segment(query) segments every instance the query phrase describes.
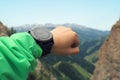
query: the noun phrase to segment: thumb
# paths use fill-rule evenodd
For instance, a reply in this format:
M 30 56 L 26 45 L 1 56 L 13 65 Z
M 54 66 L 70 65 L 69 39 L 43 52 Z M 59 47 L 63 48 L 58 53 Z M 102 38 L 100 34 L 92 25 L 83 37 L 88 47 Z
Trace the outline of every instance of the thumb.
M 70 48 L 69 51 L 70 55 L 79 53 L 80 51 L 79 47 L 73 47 L 75 48 Z

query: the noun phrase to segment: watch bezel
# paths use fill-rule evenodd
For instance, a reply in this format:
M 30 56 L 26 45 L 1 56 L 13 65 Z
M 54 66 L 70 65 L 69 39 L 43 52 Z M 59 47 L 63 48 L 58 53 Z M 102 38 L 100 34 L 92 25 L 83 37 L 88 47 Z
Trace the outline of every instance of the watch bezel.
M 53 36 L 52 33 L 47 29 L 42 27 L 36 27 L 31 29 L 30 32 L 34 38 L 37 40 L 42 41 L 42 42 L 47 42 L 50 41 L 51 38 L 53 38 Z M 45 36 L 43 36 L 43 33 Z M 37 36 L 36 33 L 37 33 Z M 44 37 L 44 40 L 43 37 Z M 45 34 L 44 33 L 45 33 Z M 47 36 L 47 37 L 46 36 Z M 46 37 L 46 38 L 45 38 Z
M 53 36 L 51 32 L 47 29 L 42 27 L 35 27 L 37 28 L 33 28 L 29 31 L 28 31 L 32 36 L 36 42 L 42 49 L 43 51 L 42 56 L 44 56 L 52 52 L 51 51 L 51 50 L 54 43 Z M 37 35 L 35 35 L 34 32 L 36 32 L 36 29 L 39 35 L 40 33 L 38 32 L 41 32 L 41 31 L 46 33 L 50 35 L 49 36 L 46 40 L 42 40 L 41 38 L 37 38 L 41 36 Z M 41 33 L 41 34 L 42 34 L 43 33 Z

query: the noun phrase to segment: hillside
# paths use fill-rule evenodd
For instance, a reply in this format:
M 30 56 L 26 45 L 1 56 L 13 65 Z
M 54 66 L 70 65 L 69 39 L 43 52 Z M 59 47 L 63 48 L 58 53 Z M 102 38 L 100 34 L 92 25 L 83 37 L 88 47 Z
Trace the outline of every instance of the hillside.
M 106 36 L 110 33 L 107 31 L 102 31 L 89 28 L 81 25 L 74 24 L 70 24 L 66 23 L 68 24 L 62 24 L 63 26 L 70 27 L 77 33 L 80 40 L 81 40 L 81 44 L 80 47 L 81 51 L 80 54 L 75 55 L 71 56 L 60 56 L 54 55 L 52 54 L 42 58 L 40 58 L 40 61 L 44 69 L 39 69 L 39 75 L 33 80 L 53 80 L 54 77 L 54 80 L 89 80 L 91 76 L 92 75 L 95 68 L 94 64 L 95 64 L 98 59 L 98 51 L 102 44 L 106 38 Z M 21 32 L 29 30 L 30 28 L 39 26 L 41 27 L 45 27 L 51 30 L 51 29 L 55 29 L 54 28 L 59 25 L 52 24 L 38 25 L 40 24 L 36 24 L 32 25 L 26 25 L 15 27 L 12 28 L 17 32 Z M 41 71 L 44 72 L 46 73 L 41 73 Z

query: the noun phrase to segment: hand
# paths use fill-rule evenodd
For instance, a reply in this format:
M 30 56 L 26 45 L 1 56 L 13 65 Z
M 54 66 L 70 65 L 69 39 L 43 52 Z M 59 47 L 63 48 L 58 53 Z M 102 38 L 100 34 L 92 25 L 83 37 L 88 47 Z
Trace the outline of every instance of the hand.
M 80 52 L 78 45 L 79 47 L 80 42 L 76 33 L 74 31 L 73 32 L 71 28 L 62 27 L 58 27 L 54 29 L 50 32 L 53 34 L 54 44 L 51 51 L 53 53 L 61 55 L 70 55 L 74 54 L 79 53 L 79 50 Z

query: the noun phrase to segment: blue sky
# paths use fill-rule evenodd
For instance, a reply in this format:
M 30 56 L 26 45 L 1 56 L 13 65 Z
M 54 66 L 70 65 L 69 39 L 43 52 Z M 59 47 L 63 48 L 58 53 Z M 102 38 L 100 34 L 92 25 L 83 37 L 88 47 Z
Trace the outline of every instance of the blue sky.
M 112 25 L 119 19 L 120 15 L 120 0 L 1 0 L 0 3 L 0 21 L 4 22 L 3 23 L 9 27 L 12 26 L 17 26 L 25 24 L 36 24 L 34 23 L 41 24 L 50 23 L 57 24 L 70 23 L 74 23 L 97 29 L 104 30 L 110 30 Z

